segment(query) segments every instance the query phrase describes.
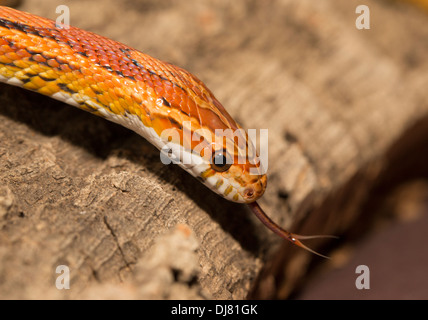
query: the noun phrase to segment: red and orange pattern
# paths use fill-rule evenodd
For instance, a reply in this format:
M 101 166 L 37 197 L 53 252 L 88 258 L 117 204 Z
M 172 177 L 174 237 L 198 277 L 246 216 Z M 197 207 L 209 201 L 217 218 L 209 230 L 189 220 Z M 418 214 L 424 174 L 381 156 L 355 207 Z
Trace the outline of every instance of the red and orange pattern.
M 137 132 L 159 148 L 163 145 L 160 140 L 161 133 L 166 129 L 175 129 L 179 133 L 180 141 L 173 141 L 184 146 L 184 124 L 191 127 L 185 129 L 192 131 L 204 129 L 213 134 L 211 138 L 206 136 L 202 139 L 215 153 L 219 147 L 214 145 L 215 129 L 230 129 L 234 131 L 241 129 L 207 87 L 198 79 L 188 72 L 174 65 L 160 61 L 125 45 L 101 36 L 71 26 L 67 28 L 56 25 L 54 21 L 5 7 L 0 7 L 0 80 L 15 85 L 47 95 L 107 119 L 121 124 Z M 222 147 L 233 157 L 233 164 L 227 171 L 219 172 L 211 166 L 195 166 L 199 169 L 182 166 L 192 174 L 196 176 L 212 189 L 230 200 L 240 202 L 252 202 L 263 194 L 266 184 L 265 174 L 249 175 L 250 168 L 257 169 L 259 165 L 249 159 L 244 163 L 238 163 L 238 154 L 249 154 L 249 149 L 255 150 L 244 133 L 244 147 L 238 145 L 233 139 L 225 139 Z M 190 152 L 201 141 L 190 141 Z

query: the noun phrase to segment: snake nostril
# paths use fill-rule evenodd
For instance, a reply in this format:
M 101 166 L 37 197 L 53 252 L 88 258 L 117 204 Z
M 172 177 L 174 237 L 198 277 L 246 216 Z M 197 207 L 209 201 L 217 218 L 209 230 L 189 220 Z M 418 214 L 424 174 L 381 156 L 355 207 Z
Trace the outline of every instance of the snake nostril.
M 250 188 L 247 188 L 244 192 L 244 196 L 249 199 L 253 198 L 255 194 L 254 189 Z

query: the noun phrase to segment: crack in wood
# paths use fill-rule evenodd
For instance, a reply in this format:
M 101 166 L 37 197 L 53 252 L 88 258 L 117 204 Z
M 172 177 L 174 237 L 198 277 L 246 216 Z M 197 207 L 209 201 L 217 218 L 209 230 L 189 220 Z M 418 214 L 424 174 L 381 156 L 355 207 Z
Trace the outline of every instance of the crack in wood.
M 123 270 L 123 268 L 128 268 L 126 269 L 130 270 L 130 266 L 134 263 L 129 262 L 126 258 L 123 250 L 119 243 L 118 238 L 115 232 L 107 220 L 107 216 L 104 216 L 103 220 L 105 225 L 109 231 L 113 238 L 116 244 L 120 254 L 122 258 L 125 263 L 125 265 L 122 269 L 121 267 L 120 270 Z

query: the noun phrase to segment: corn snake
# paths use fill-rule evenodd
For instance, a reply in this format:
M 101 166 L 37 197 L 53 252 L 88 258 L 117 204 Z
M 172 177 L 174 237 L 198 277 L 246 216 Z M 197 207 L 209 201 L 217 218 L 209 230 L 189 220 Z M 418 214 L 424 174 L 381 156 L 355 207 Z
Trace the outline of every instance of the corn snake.
M 0 81 L 46 95 L 119 124 L 132 130 L 146 139 L 160 150 L 169 142 L 180 166 L 212 190 L 228 200 L 247 204 L 261 221 L 276 234 L 309 251 L 316 253 L 298 240 L 313 238 L 319 236 L 300 236 L 282 229 L 267 216 L 255 201 L 263 195 L 266 188 L 267 178 L 259 162 L 255 160 L 257 153 L 247 135 L 205 85 L 196 77 L 182 68 L 163 62 L 118 42 L 71 26 L 65 28 L 56 25 L 54 21 L 6 7 L 0 7 Z M 236 143 L 234 138 L 222 139 L 220 147 L 213 139 L 216 129 L 236 131 L 245 145 Z M 204 157 L 204 152 L 198 154 L 193 152 L 201 141 L 186 141 L 186 131 L 199 134 L 211 157 Z M 179 133 L 178 139 L 165 140 L 161 133 L 171 129 Z M 183 161 L 184 154 L 191 158 L 190 164 Z M 245 162 L 237 161 L 245 154 Z

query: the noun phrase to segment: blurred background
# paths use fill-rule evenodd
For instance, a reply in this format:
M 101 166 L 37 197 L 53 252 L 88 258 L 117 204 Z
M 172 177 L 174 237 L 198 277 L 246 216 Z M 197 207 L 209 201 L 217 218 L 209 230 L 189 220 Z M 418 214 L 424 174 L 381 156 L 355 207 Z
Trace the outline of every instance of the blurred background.
M 258 299 L 428 299 L 428 130 L 427 121 L 428 101 L 426 92 L 428 76 L 428 0 L 317 1 L 309 0 L 200 0 L 196 1 L 150 0 L 59 0 L 27 1 L 0 1 L 0 3 L 55 20 L 57 5 L 66 4 L 70 9 L 72 25 L 112 38 L 162 60 L 171 62 L 188 70 L 204 81 L 235 119 L 246 128 L 269 128 L 269 189 L 260 204 L 280 223 L 288 227 L 296 215 L 300 214 L 297 224 L 303 234 L 326 233 L 338 235 L 341 239 L 318 248 L 331 257 L 329 261 L 309 260 L 293 253 L 279 254 L 277 240 L 266 236 L 262 249 L 264 268 L 252 282 L 248 297 Z M 354 11 L 362 3 L 370 9 L 370 30 L 358 30 L 354 24 L 359 15 Z M 358 290 L 355 285 L 358 265 L 367 265 L 370 271 L 370 290 Z

